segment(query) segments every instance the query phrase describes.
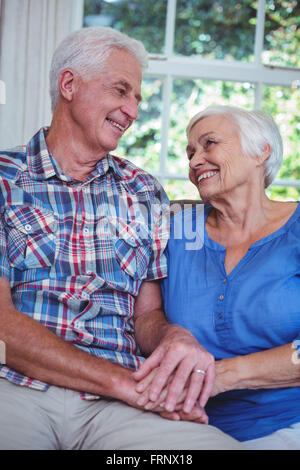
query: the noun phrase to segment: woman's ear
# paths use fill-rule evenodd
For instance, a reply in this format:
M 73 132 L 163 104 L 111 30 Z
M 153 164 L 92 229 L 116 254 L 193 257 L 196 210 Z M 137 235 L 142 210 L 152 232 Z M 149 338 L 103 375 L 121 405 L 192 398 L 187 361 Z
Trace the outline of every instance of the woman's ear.
M 270 157 L 271 152 L 271 148 L 270 144 L 265 144 L 264 148 L 260 155 L 257 158 L 257 160 L 260 166 L 262 164 Z

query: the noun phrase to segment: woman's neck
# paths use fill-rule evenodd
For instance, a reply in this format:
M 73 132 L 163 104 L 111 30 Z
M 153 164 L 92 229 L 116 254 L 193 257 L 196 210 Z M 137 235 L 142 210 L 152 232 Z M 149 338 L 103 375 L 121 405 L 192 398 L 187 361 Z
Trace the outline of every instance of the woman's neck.
M 213 207 L 206 221 L 206 229 L 209 236 L 220 243 L 226 246 L 247 243 L 251 243 L 265 236 L 278 228 L 282 225 L 295 209 L 295 205 L 291 209 L 291 206 L 277 201 L 272 201 L 267 197 L 263 188 L 252 188 L 236 191 L 222 197 L 217 197 L 210 201 Z

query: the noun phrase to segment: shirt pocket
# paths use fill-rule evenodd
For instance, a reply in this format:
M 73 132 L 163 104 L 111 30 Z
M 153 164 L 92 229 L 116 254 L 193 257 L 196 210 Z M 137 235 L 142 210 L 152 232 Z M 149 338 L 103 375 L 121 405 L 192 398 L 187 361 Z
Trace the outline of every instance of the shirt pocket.
M 118 238 L 114 241 L 116 258 L 122 270 L 135 280 L 141 280 L 146 278 L 148 269 L 151 252 L 151 248 L 148 228 L 143 224 L 137 222 L 133 222 L 125 226 L 122 222 L 118 221 L 118 227 L 115 226 L 115 236 Z
M 57 221 L 53 213 L 33 207 L 23 206 L 9 206 L 4 213 L 4 219 L 7 233 L 9 262 L 11 266 L 21 270 L 32 268 L 44 268 L 52 265 L 55 259 L 56 239 L 56 233 L 58 225 Z

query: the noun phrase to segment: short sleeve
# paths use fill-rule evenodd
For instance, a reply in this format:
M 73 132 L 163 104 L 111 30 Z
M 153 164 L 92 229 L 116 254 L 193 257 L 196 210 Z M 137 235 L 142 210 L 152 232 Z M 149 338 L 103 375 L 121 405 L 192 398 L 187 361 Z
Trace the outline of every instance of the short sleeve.
M 7 250 L 7 243 L 3 220 L 3 216 L 1 213 L 0 220 L 0 277 L 5 279 L 10 280 L 10 267 Z
M 170 209 L 169 200 L 165 192 L 158 182 L 156 182 L 154 199 L 151 205 L 151 253 L 146 280 L 163 279 L 167 274 L 167 264 L 165 252 L 169 237 L 170 225 Z

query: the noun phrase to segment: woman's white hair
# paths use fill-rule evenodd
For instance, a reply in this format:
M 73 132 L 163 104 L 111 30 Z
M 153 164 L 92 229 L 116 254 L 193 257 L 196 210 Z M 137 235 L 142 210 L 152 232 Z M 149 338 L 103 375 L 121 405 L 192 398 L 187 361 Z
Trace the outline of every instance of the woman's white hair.
M 197 122 L 209 116 L 220 115 L 224 115 L 233 121 L 238 126 L 241 146 L 245 155 L 254 158 L 261 155 L 268 143 L 271 149 L 269 158 L 265 162 L 265 187 L 268 187 L 273 181 L 282 164 L 283 152 L 283 148 L 282 139 L 279 130 L 272 117 L 261 111 L 248 111 L 237 107 L 227 106 L 211 106 L 196 114 L 190 121 L 186 130 L 188 136 L 191 129 Z
M 90 79 L 98 75 L 103 69 L 107 58 L 114 49 L 122 49 L 131 54 L 138 62 L 143 70 L 146 68 L 148 63 L 148 54 L 140 41 L 133 39 L 118 31 L 108 27 L 97 27 L 91 27 L 83 28 L 70 34 L 59 44 L 53 56 L 49 74 L 50 84 L 50 93 L 52 109 L 53 112 L 59 100 L 59 77 L 62 70 L 67 68 L 71 68 L 80 74 L 83 79 Z

